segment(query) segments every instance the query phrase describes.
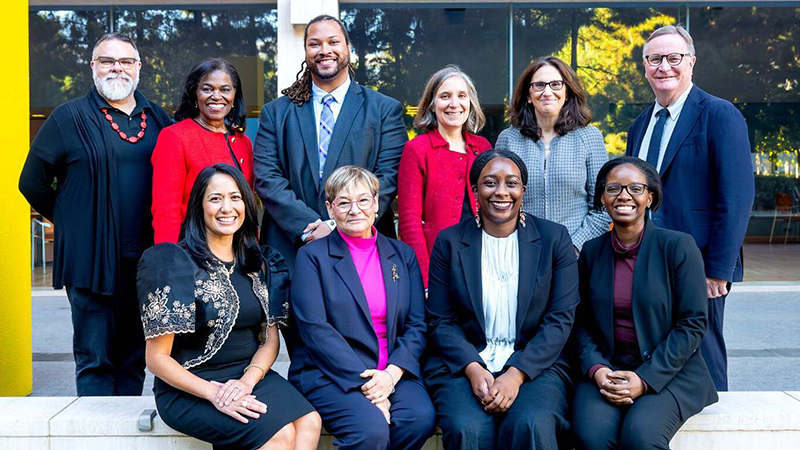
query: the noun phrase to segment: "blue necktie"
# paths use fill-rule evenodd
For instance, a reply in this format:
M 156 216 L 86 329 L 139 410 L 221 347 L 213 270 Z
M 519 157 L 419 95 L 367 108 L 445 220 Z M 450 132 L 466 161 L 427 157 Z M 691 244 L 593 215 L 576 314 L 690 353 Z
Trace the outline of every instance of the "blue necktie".
M 658 120 L 655 125 L 653 131 L 650 141 L 646 161 L 658 170 L 658 161 L 659 159 L 661 142 L 666 121 L 669 116 L 669 110 L 665 107 L 656 113 Z
M 320 117 L 320 121 L 318 141 L 319 167 L 319 173 L 320 181 L 322 178 L 328 153 L 328 149 L 335 124 L 335 120 L 330 105 L 335 99 L 331 94 L 326 94 L 322 100 L 322 109 Z

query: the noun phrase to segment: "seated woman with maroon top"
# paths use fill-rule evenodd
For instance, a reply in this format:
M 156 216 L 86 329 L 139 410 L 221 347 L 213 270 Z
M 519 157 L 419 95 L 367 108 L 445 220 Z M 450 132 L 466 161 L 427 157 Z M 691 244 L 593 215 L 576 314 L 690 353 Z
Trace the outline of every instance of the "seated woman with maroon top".
M 472 219 L 476 213 L 476 200 L 468 181 L 470 168 L 477 155 L 491 148 L 491 144 L 484 138 L 475 134 L 483 128 L 485 120 L 473 81 L 458 66 L 448 65 L 431 76 L 426 84 L 414 123 L 415 127 L 428 130 L 405 144 L 401 159 L 398 177 L 398 209 L 400 238 L 414 249 L 421 268 L 424 283 L 427 288 L 428 278 L 429 256 L 436 238 L 441 230 L 468 218 Z
M 379 183 L 376 177 L 365 169 L 350 165 L 335 169 L 325 184 L 326 206 L 336 225 L 336 231 L 303 246 L 297 255 L 291 291 L 291 305 L 300 339 L 290 351 L 289 379 L 319 412 L 326 430 L 334 436 L 341 450 L 366 449 L 420 449 L 434 432 L 434 410 L 421 379 L 419 360 L 426 343 L 425 307 L 421 273 L 412 249 L 407 245 L 378 233 L 373 225 L 378 213 Z
M 581 371 L 586 376 L 577 383 L 573 407 L 573 428 L 578 449 L 669 449 L 669 442 L 687 419 L 718 399 L 708 368 L 697 350 L 705 332 L 707 320 L 707 304 L 703 260 L 693 238 L 687 234 L 658 228 L 646 219 L 647 210 L 658 210 L 662 197 L 661 183 L 657 172 L 647 163 L 637 158 L 623 157 L 608 162 L 599 170 L 593 208 L 607 210 L 613 222 L 613 230 L 585 243 L 579 259 L 580 289 L 581 298 L 574 333 L 577 344 Z
M 153 174 L 152 211 L 155 243 L 177 242 L 181 224 L 184 218 L 191 189 L 199 172 L 205 168 L 218 163 L 226 163 L 237 167 L 243 174 L 252 190 L 254 183 L 252 143 L 244 133 L 247 107 L 244 101 L 241 82 L 236 70 L 229 62 L 219 58 L 210 58 L 202 61 L 193 67 L 186 78 L 179 106 L 175 114 L 176 124 L 162 130 L 152 155 Z

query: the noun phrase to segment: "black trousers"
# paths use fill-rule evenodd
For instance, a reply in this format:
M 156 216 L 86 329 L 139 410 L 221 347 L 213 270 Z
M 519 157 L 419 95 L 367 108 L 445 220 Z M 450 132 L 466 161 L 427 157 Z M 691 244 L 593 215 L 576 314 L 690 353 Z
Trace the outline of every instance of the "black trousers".
M 145 372 L 143 328 L 139 312 L 136 294 L 136 273 L 138 258 L 122 258 L 121 263 L 121 275 L 115 296 L 107 296 L 94 293 L 86 289 L 66 286 L 67 294 L 70 303 L 73 328 L 73 349 L 76 366 L 76 377 L 77 395 L 82 396 L 138 396 L 142 394 Z
M 724 391 L 728 391 L 727 360 L 727 352 L 723 333 L 724 311 L 727 296 L 722 296 L 708 300 L 708 319 L 706 332 L 700 346 L 701 353 L 708 367 L 713 381 L 718 392 Z M 731 283 L 728 283 L 728 289 L 731 289 Z
M 389 396 L 391 424 L 387 424 L 382 412 L 359 391 L 343 392 L 339 386 L 332 382 L 319 386 L 308 392 L 303 393 L 321 416 L 325 429 L 335 436 L 335 442 L 340 450 L 419 450 L 435 430 L 435 416 L 433 406 L 425 389 L 419 381 L 403 378 L 395 385 L 395 393 Z
M 496 449 L 521 450 L 555 450 L 559 448 L 569 448 L 568 402 L 569 388 L 564 379 L 554 370 L 548 369 L 534 379 L 523 383 L 516 399 L 507 412 L 490 414 L 485 411 L 473 392 L 468 378 L 461 374 L 454 376 L 440 375 L 426 381 L 432 393 L 438 423 L 443 433 L 443 442 L 445 450 L 492 450 Z
M 654 449 L 669 450 L 669 443 L 684 421 L 680 417 L 679 405 L 669 390 L 663 389 L 659 394 L 648 393 L 637 398 L 631 406 L 617 406 L 610 403 L 600 394 L 598 386 L 592 380 L 582 380 L 577 384 L 574 398 L 572 425 L 577 450 L 649 450 Z

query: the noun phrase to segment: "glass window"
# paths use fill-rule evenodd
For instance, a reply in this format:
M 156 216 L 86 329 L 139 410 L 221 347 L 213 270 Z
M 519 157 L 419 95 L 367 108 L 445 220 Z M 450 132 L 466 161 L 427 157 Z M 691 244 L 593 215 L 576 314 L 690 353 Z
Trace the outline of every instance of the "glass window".
M 447 8 L 423 6 L 369 8 L 352 5 L 341 5 L 341 18 L 347 27 L 352 43 L 352 59 L 356 72 L 356 80 L 402 102 L 407 108 L 406 125 L 410 129 L 423 88 L 429 76 L 448 64 L 457 64 L 474 80 L 488 124 L 481 133 L 493 143 L 503 127 L 504 102 L 508 88 L 508 10 L 505 6 L 476 8 L 472 7 Z
M 797 214 L 800 203 L 800 165 L 798 159 L 800 148 L 800 7 L 718 7 L 690 8 L 691 28 L 698 57 L 693 79 L 707 92 L 733 102 L 745 117 L 749 128 L 756 178 L 756 195 L 749 235 L 768 236 L 774 231 L 783 238 L 785 228 L 792 235 L 797 234 L 797 225 L 782 222 L 773 230 L 776 206 L 785 214 L 787 205 Z
M 277 11 L 269 6 L 250 5 L 240 8 L 204 9 L 157 9 L 147 8 L 115 9 L 115 29 L 134 38 L 142 54 L 144 65 L 139 87 L 148 99 L 164 106 L 169 112 L 173 112 L 180 98 L 185 76 L 196 63 L 207 57 L 220 57 L 232 62 L 240 76 L 250 116 L 257 117 L 261 106 L 277 96 L 277 82 L 275 62 L 277 43 Z
M 638 115 L 654 99 L 651 89 L 643 75 L 641 47 L 651 32 L 660 26 L 681 22 L 681 8 L 674 6 L 670 7 L 604 8 L 526 8 L 518 7 L 514 9 L 514 57 L 513 61 L 515 82 L 529 64 L 539 57 L 553 55 L 571 65 L 576 71 L 589 95 L 589 105 L 593 113 L 593 123 L 603 133 L 607 150 L 612 156 L 624 154 L 628 129 Z
M 49 10 L 31 10 L 30 18 L 31 111 L 35 119 L 44 117 L 56 106 L 70 99 L 84 95 L 92 85 L 89 63 L 94 42 L 112 28 L 108 20 L 113 17 L 115 31 L 130 35 L 136 41 L 143 60 L 139 89 L 152 101 L 163 106 L 169 113 L 173 112 L 179 100 L 185 76 L 194 64 L 206 57 L 221 57 L 230 61 L 240 74 L 250 116 L 257 117 L 261 106 L 277 96 L 276 58 L 277 44 L 277 11 L 273 5 L 248 5 L 243 7 L 199 8 L 190 9 L 176 8 L 129 7 L 63 11 Z

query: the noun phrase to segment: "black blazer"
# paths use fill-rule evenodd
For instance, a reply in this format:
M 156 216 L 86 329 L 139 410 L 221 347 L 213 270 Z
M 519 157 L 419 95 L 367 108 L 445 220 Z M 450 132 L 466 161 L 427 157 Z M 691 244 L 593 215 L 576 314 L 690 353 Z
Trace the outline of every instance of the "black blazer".
M 517 331 L 515 351 L 505 365 L 517 367 L 531 380 L 558 361 L 557 368 L 563 372 L 565 364 L 560 357 L 571 330 L 578 301 L 578 284 L 575 252 L 569 235 L 565 226 L 527 215 L 527 227 L 518 227 L 520 273 L 516 319 Z M 456 374 L 473 362 L 484 363 L 478 353 L 486 347 L 485 325 L 482 302 L 481 265 L 482 230 L 470 219 L 443 230 L 436 240 L 431 256 L 427 309 L 430 332 L 430 341 L 425 369 L 427 376 Z
M 376 226 L 383 235 L 395 236 L 391 205 L 397 193 L 397 177 L 402 149 L 408 138 L 403 118 L 404 108 L 398 101 L 357 84 L 353 79 L 346 95 L 332 134 L 322 181 L 319 177 L 318 148 L 313 99 L 297 106 L 284 96 L 269 103 L 262 108 L 253 150 L 256 191 L 265 206 L 261 232 L 261 241 L 278 250 L 286 259 L 289 269 L 293 269 L 297 251 L 302 244 L 301 235 L 307 224 L 321 218 L 329 219 L 325 205 L 324 184 L 335 169 L 344 165 L 357 165 L 373 172 L 380 182 L 379 217 Z
M 635 265 L 632 296 L 634 322 L 643 364 L 634 370 L 647 384 L 649 389 L 659 393 L 665 388 L 677 399 L 683 421 L 719 399 L 705 362 L 698 349 L 706 329 L 707 309 L 706 287 L 702 256 L 691 236 L 684 233 L 661 229 L 648 220 Z M 581 302 L 575 329 L 581 371 L 584 375 L 597 363 L 612 367 L 610 362 L 614 351 L 613 299 L 614 255 L 610 232 L 586 242 L 582 250 L 579 260 Z
M 291 310 L 300 338 L 290 355 L 289 379 L 303 394 L 320 385 L 334 382 L 344 391 L 358 389 L 366 380 L 359 375 L 363 370 L 376 368 L 379 355 L 378 340 L 372 323 L 367 299 L 347 245 L 337 231 L 324 238 L 306 245 L 298 252 L 296 269 L 291 288 Z M 378 234 L 377 241 L 386 293 L 388 362 L 406 370 L 404 377 L 420 379 L 419 359 L 426 344 L 425 304 L 421 273 L 414 252 L 407 244 Z

